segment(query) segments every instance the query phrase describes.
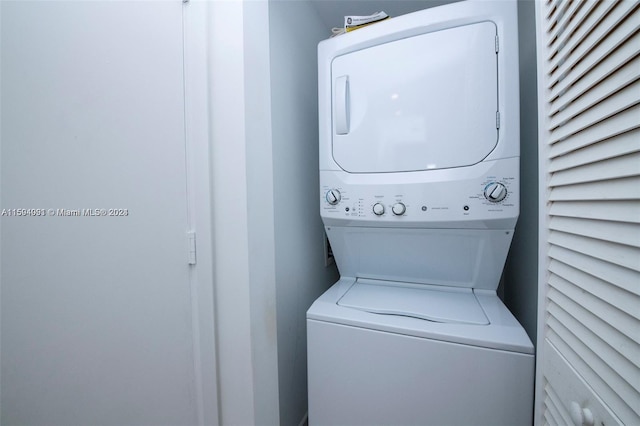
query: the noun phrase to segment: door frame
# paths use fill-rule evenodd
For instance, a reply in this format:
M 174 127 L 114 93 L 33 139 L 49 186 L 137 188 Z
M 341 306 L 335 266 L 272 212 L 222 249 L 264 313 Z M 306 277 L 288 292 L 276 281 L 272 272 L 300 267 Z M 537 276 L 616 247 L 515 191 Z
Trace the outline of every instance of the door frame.
M 217 366 L 214 278 L 213 236 L 212 221 L 212 191 L 210 153 L 208 81 L 207 10 L 207 2 L 184 2 L 183 7 L 184 81 L 185 128 L 188 210 L 189 230 L 196 232 L 197 264 L 192 266 L 189 277 L 191 289 L 194 362 L 198 416 L 198 425 L 219 425 L 219 396 Z

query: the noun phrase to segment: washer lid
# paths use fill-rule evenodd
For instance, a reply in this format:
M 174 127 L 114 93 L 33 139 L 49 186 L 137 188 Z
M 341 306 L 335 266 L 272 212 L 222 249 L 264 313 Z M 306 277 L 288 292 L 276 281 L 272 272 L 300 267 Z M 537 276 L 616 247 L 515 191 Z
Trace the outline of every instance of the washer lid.
M 485 325 L 490 324 L 472 289 L 447 288 L 425 285 L 372 280 L 358 279 L 337 303 L 338 305 L 373 313 L 412 317 L 442 323 L 451 323 Z
M 497 118 L 498 81 L 496 43 L 496 24 L 486 21 L 478 23 L 445 29 L 398 40 L 341 55 L 334 59 L 331 66 L 333 123 L 332 152 L 335 161 L 344 171 L 356 173 L 401 172 L 469 166 L 482 161 L 495 147 L 498 141 Z

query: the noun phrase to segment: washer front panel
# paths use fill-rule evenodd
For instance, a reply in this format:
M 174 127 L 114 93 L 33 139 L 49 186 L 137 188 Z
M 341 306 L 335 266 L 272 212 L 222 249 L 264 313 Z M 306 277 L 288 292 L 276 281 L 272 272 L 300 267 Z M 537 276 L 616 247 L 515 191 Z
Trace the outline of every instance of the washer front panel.
M 496 350 L 421 338 L 307 319 L 308 341 L 309 425 L 399 425 L 530 425 L 532 421 L 534 365 L 534 355 Z

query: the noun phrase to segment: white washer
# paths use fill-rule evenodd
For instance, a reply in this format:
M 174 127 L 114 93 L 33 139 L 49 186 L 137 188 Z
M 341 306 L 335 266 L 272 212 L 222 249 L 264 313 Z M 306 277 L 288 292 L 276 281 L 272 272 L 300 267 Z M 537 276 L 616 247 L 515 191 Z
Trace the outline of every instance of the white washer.
M 369 292 L 372 287 L 383 287 L 369 295 L 372 303 L 385 306 L 388 299 L 381 297 L 397 283 L 390 283 L 386 289 L 382 283 L 344 277 L 315 302 L 308 314 L 309 419 L 310 425 L 530 425 L 532 418 L 534 361 L 532 344 L 517 322 L 495 295 L 487 290 L 455 293 L 436 289 L 421 290 L 407 284 L 409 293 L 397 296 L 401 304 L 408 304 L 438 295 L 436 309 L 447 315 L 449 321 L 474 321 L 486 318 L 488 325 L 453 322 L 434 322 L 409 316 L 376 314 L 344 306 L 340 302 L 361 285 L 363 294 Z M 469 312 L 459 309 L 458 302 L 473 309 Z M 421 297 L 410 292 L 425 292 Z
M 309 394 L 309 421 L 311 425 L 512 425 L 532 423 L 534 348 L 525 332 L 495 294 L 508 252 L 519 209 L 519 122 L 517 16 L 516 1 L 459 2 L 391 19 L 319 44 L 320 167 L 321 213 L 342 278 L 307 311 Z

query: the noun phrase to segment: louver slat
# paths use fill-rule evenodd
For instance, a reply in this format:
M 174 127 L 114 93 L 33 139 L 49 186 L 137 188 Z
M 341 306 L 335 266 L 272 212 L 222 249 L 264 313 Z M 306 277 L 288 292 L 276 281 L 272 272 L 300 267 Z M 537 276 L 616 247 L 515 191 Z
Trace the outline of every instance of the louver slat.
M 575 34 L 576 29 L 584 22 L 585 17 L 589 16 L 593 9 L 600 3 L 599 0 L 587 0 L 582 2 L 582 6 L 574 17 L 568 23 L 560 22 L 560 25 L 566 25 L 566 29 L 563 30 L 561 35 L 554 39 L 550 40 L 549 56 L 546 58 L 549 60 L 555 56 L 562 47 L 566 45 L 567 41 L 571 35 Z
M 560 4 L 560 0 L 551 0 L 551 2 L 549 5 L 547 15 L 546 14 L 547 19 L 549 19 L 557 9 L 557 6 L 559 2 Z
M 609 348 L 621 355 L 625 359 L 620 363 L 627 364 L 621 368 L 628 369 L 627 379 L 639 378 L 637 369 L 640 369 L 639 348 L 638 342 L 621 333 L 603 320 L 587 310 L 584 305 L 579 303 L 573 299 L 576 291 L 580 291 L 574 286 L 570 289 L 566 289 L 554 288 L 549 290 L 549 299 L 553 304 L 550 309 L 563 309 L 577 321 L 585 327 L 584 332 L 586 333 L 593 332 L 593 336 L 596 340 L 600 339 L 609 346 L 604 350 L 609 352 Z M 640 383 L 629 383 L 637 388 Z M 593 302 L 586 305 L 592 306 Z
M 548 309 L 550 314 L 565 326 L 575 339 L 593 352 L 593 359 L 604 366 L 606 365 L 607 374 L 611 374 L 616 382 L 623 382 L 620 386 L 619 390 L 630 390 L 633 392 L 640 392 L 640 372 L 632 360 L 627 358 L 614 348 L 609 345 L 591 330 L 586 327 L 566 310 L 553 303 L 556 300 L 563 300 L 558 291 L 552 289 L 549 293 L 549 299 L 550 301 Z M 630 352 L 635 353 L 639 349 L 637 343 L 627 341 Z M 606 362 L 601 356 L 606 356 Z M 637 358 L 635 364 L 638 365 Z
M 554 129 L 566 123 L 570 120 L 607 98 L 640 78 L 640 57 L 637 57 L 617 70 L 587 92 L 579 94 L 579 98 L 571 100 L 567 106 L 561 111 L 554 115 L 550 121 L 550 128 Z M 638 98 L 635 103 L 640 102 Z M 640 98 L 640 91 L 637 96 Z
M 595 424 L 599 426 L 605 425 L 609 426 L 618 425 L 623 425 L 623 422 L 607 407 L 599 396 L 591 392 L 589 386 L 583 377 L 569 364 L 565 358 L 560 355 L 558 348 L 553 345 L 549 340 L 546 340 L 541 350 L 544 362 L 541 367 L 550 374 L 545 388 L 554 393 L 567 405 L 567 401 L 579 401 L 583 403 L 587 402 L 589 408 L 594 416 Z M 574 425 L 573 421 L 562 424 L 563 426 Z
M 566 201 L 553 203 L 550 207 L 550 215 L 554 216 L 577 217 L 575 218 L 593 219 L 617 221 L 621 222 L 640 223 L 640 204 L 632 201 L 627 200 L 623 201 Z
M 568 6 L 559 20 L 552 31 L 550 31 L 548 45 L 552 46 L 554 41 L 567 30 L 568 26 L 572 23 L 575 16 L 578 10 L 588 2 L 584 1 L 573 1 L 571 2 L 565 2 L 570 6 Z M 595 3 L 595 1 L 591 1 L 591 3 Z
M 566 124 L 552 131 L 550 137 L 550 142 L 552 143 L 560 141 L 569 136 L 585 129 L 597 123 L 601 122 L 617 113 L 635 105 L 640 101 L 639 97 L 640 89 L 640 81 L 637 81 L 626 88 L 627 90 L 620 91 L 602 101 L 594 107 L 570 121 Z
M 552 187 L 587 182 L 599 181 L 624 177 L 640 176 L 640 153 L 634 153 L 619 157 L 595 162 L 554 173 L 549 184 Z
M 561 247 L 613 264 L 632 269 L 638 269 L 640 261 L 640 249 L 635 249 L 631 248 L 607 241 L 597 240 L 587 237 L 558 231 L 550 234 L 549 238 L 549 242 L 559 247 Z M 640 287 L 636 290 L 640 291 Z
M 581 96 L 621 67 L 633 60 L 640 54 L 640 38 L 636 32 L 636 35 L 628 39 L 608 56 L 592 68 L 581 78 L 570 86 L 564 82 L 561 83 L 561 89 L 564 90 L 563 96 L 557 98 L 551 102 L 551 107 L 548 114 L 551 116 L 564 109 Z M 636 67 L 631 69 L 637 71 Z
M 566 3 L 561 0 L 553 0 L 552 8 L 548 17 L 549 22 L 550 26 L 549 29 L 553 28 L 557 20 L 557 16 L 558 16 L 561 5 L 564 3 Z
M 626 245 L 637 248 L 640 247 L 640 235 L 636 235 L 637 225 L 622 222 L 604 221 L 593 220 L 562 217 L 551 217 L 549 224 L 549 229 L 555 230 L 602 240 Z
M 556 274 L 563 277 L 582 289 L 591 293 L 634 318 L 638 320 L 637 297 L 640 290 L 636 284 L 640 276 L 639 271 L 632 268 L 626 268 L 610 264 L 597 258 L 591 257 L 583 254 L 578 251 L 557 246 L 552 246 L 549 251 L 551 259 L 548 270 L 553 270 Z M 625 327 L 630 324 L 624 323 Z
M 552 146 L 549 151 L 549 158 L 553 159 L 560 156 L 583 147 L 608 139 L 626 132 L 640 128 L 640 123 L 637 118 L 640 113 L 640 106 L 634 106 L 616 115 L 589 128 L 585 131 L 574 134 Z
M 547 409 L 544 414 L 544 420 L 545 420 L 544 424 L 550 426 L 558 426 L 562 424 L 557 421 L 558 413 L 557 409 L 555 405 L 553 405 L 553 401 L 547 397 L 545 401 L 545 406 L 546 404 Z
M 547 402 L 547 406 L 549 407 L 551 418 L 556 425 L 568 425 L 572 423 L 570 415 L 566 409 L 563 405 L 561 400 L 555 392 L 549 385 L 546 389 L 548 397 Z
M 549 197 L 549 201 L 572 200 L 636 200 L 640 198 L 640 177 L 626 178 L 595 182 L 584 183 L 553 188 L 550 193 Z
M 609 139 L 592 144 L 574 151 L 571 155 L 563 156 L 554 159 L 552 166 L 549 169 L 550 173 L 568 169 L 575 167 L 625 155 L 640 152 L 640 131 L 634 130 L 613 137 Z
M 568 43 L 561 50 L 562 54 L 555 56 L 550 65 L 553 70 L 548 87 L 553 87 L 571 72 L 571 80 L 576 80 L 583 75 L 585 71 L 598 62 L 638 29 L 639 25 L 634 19 L 625 20 L 629 13 L 638 6 L 631 1 L 622 1 L 618 2 L 608 1 L 601 1 L 592 14 L 588 16 L 583 27 L 579 28 Z M 603 28 L 615 28 L 611 34 L 596 30 L 597 24 L 601 24 Z M 585 62 L 592 65 L 577 67 L 576 64 Z M 583 60 L 588 55 L 592 56 L 590 60 Z M 556 94 L 551 94 L 553 99 Z
M 584 379 L 590 383 L 598 395 L 604 399 L 625 424 L 637 424 L 640 419 L 640 413 L 636 412 L 640 409 L 640 400 L 636 400 L 637 394 L 626 381 L 619 380 L 619 376 L 604 363 L 600 359 L 589 347 L 583 344 L 556 318 L 549 314 L 548 323 L 550 329 L 549 340 L 562 354 Z

